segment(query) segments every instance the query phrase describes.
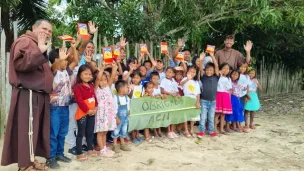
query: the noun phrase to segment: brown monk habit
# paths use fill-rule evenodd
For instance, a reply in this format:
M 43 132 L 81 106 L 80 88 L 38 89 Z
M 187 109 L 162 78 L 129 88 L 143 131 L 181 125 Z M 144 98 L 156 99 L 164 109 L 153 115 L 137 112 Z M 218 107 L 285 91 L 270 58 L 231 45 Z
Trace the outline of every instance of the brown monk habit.
M 8 118 L 5 136 L 3 149 L 1 165 L 8 165 L 17 162 L 19 167 L 27 167 L 33 165 L 30 156 L 29 129 L 29 110 L 30 112 L 29 98 L 30 90 L 32 90 L 33 139 L 33 146 L 34 155 L 48 158 L 50 154 L 50 108 L 49 103 L 50 101 L 49 94 L 52 90 L 53 75 L 50 68 L 46 54 L 41 53 L 37 43 L 37 37 L 30 31 L 28 31 L 16 40 L 11 47 L 10 53 L 9 70 L 9 81 L 12 86 L 12 92 L 11 103 Z

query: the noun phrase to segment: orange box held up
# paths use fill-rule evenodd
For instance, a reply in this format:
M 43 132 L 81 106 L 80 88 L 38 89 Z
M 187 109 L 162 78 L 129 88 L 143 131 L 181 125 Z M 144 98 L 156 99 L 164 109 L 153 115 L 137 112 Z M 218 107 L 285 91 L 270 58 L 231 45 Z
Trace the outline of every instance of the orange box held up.
M 113 50 L 113 59 L 116 60 L 120 55 L 120 46 L 114 45 Z
M 57 36 L 58 39 L 64 41 L 70 41 L 74 40 L 74 38 L 68 35 L 64 35 L 60 36 Z
M 161 53 L 163 54 L 167 54 L 168 52 L 168 46 L 167 42 L 161 42 Z
M 84 39 L 88 39 L 90 36 L 89 37 L 88 27 L 86 23 L 77 23 L 78 28 L 78 32 Z
M 184 52 L 178 52 L 178 55 L 176 56 L 176 60 L 181 61 L 185 60 L 184 59 Z
M 145 44 L 140 44 L 140 53 L 147 53 L 148 52 L 147 45 Z
M 111 47 L 103 47 L 102 49 L 104 62 L 107 63 L 112 63 L 113 62 L 112 49 Z
M 211 45 L 207 45 L 206 52 L 209 53 L 213 53 L 215 49 L 215 46 Z

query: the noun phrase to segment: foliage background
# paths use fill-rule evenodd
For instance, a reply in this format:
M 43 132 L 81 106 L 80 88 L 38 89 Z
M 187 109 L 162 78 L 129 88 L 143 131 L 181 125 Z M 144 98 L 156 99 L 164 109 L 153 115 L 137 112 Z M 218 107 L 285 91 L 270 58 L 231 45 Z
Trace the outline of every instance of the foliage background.
M 20 33 L 30 28 L 36 19 L 47 18 L 51 20 L 54 24 L 53 45 L 60 46 L 61 42 L 55 37 L 59 35 L 66 34 L 76 35 L 76 22 L 86 22 L 93 19 L 100 28 L 98 33 L 102 41 L 98 41 L 98 47 L 104 46 L 107 41 L 110 44 L 117 42 L 120 35 L 124 35 L 128 40 L 131 45 L 135 43 L 144 42 L 157 44 L 163 40 L 167 41 L 171 46 L 175 46 L 177 38 L 184 37 L 186 40 L 186 47 L 192 50 L 193 55 L 197 54 L 209 44 L 213 44 L 218 48 L 222 48 L 225 35 L 232 33 L 236 35 L 236 42 L 234 47 L 244 53 L 243 48 L 243 44 L 249 39 L 254 42 L 254 47 L 251 54 L 258 65 L 264 57 L 267 66 L 271 67 L 271 65 L 278 63 L 283 63 L 291 72 L 296 72 L 304 68 L 304 59 L 303 55 L 304 47 L 303 39 L 304 29 L 304 0 L 50 0 L 46 2 L 43 0 L 2 0 L 0 4 L 4 10 L 1 10 L 2 24 L 8 38 L 12 39 L 12 21 L 19 20 Z M 58 10 L 58 6 L 63 6 L 67 6 L 64 11 Z M 7 48 L 8 50 L 13 40 L 7 40 Z M 133 51 L 134 48 L 129 48 Z

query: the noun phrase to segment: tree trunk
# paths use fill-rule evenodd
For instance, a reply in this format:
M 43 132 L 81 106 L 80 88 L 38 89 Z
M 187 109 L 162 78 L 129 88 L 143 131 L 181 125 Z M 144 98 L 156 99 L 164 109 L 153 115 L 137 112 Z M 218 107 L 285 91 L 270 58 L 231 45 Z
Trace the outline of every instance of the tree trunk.
M 10 51 L 10 47 L 14 40 L 14 36 L 12 26 L 11 28 L 10 17 L 10 12 L 5 10 L 1 10 L 1 23 L 6 35 L 6 52 L 9 52 Z

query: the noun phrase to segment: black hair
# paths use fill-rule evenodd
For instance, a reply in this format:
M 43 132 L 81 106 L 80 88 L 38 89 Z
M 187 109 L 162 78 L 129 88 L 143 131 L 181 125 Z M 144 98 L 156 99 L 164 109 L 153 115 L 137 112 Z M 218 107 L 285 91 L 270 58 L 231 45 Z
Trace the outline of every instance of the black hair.
M 124 80 L 118 80 L 115 84 L 115 88 L 117 91 L 118 92 L 119 92 L 121 88 L 129 84 Z
M 150 77 L 150 79 L 151 81 L 153 76 L 158 76 L 160 79 L 159 73 L 156 71 L 152 71 L 154 72 L 151 72 Z
M 147 63 L 150 63 L 152 67 L 152 62 L 149 60 L 145 60 L 143 63 L 144 66 L 146 62 Z
M 199 69 L 194 65 L 193 65 L 189 67 L 187 73 L 190 69 L 194 69 L 196 72 L 195 76 L 193 78 L 194 81 L 198 81 L 199 79 Z
M 58 59 L 59 57 L 59 49 L 57 48 L 52 50 L 51 50 L 48 55 L 49 59 L 49 60 L 51 63 L 52 65 L 54 63 L 56 58 Z
M 214 63 L 210 62 L 208 62 L 205 66 L 205 70 L 208 68 L 213 68 L 215 71 L 215 67 Z
M 90 70 L 92 74 L 93 77 L 93 72 L 91 67 L 87 64 L 83 64 L 85 65 L 80 66 L 77 74 L 76 83 L 78 84 L 83 82 L 80 77 L 82 72 L 84 72 L 86 70 Z M 91 79 L 90 83 L 92 81 Z
M 192 62 L 192 66 L 193 64 L 196 68 L 197 67 L 196 64 L 196 60 L 200 58 L 198 56 L 194 56 L 191 61 Z
M 170 70 L 171 69 L 175 74 L 176 70 L 172 67 L 167 67 L 166 71 Z
M 129 65 L 131 63 L 138 63 L 138 59 L 134 57 L 130 57 L 127 61 L 127 70 L 130 70 Z
M 186 48 L 182 50 L 182 52 L 189 51 L 190 55 L 191 54 L 191 50 Z
M 112 68 L 107 68 L 103 71 L 106 71 L 110 73 L 111 75 L 112 71 Z
M 133 71 L 131 75 L 129 76 L 132 78 L 137 75 L 140 77 L 142 77 L 142 76 L 139 70 L 138 69 L 134 71 Z
M 146 82 L 146 84 L 145 82 L 143 86 L 144 88 L 145 90 L 147 88 L 149 84 L 151 85 L 155 85 L 151 82 Z
M 91 82 L 95 83 L 96 80 L 99 73 L 98 69 L 97 71 L 94 72 L 93 77 L 93 81 Z M 104 73 L 103 71 L 102 76 L 105 76 L 108 82 L 108 78 L 105 72 Z
M 238 81 L 240 77 L 240 73 L 239 70 L 232 70 L 230 73 L 230 79 L 232 80 L 231 76 L 232 76 L 233 73 L 238 73 L 238 78 L 235 80 Z
M 223 67 L 228 66 L 230 71 L 231 69 L 231 68 L 229 64 L 225 62 L 223 63 L 219 66 L 219 70 L 222 70 Z
M 248 71 L 248 75 L 251 71 L 254 71 L 255 72 L 255 76 L 252 78 L 256 78 L 257 74 L 257 73 L 256 69 L 252 69 Z

